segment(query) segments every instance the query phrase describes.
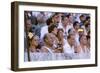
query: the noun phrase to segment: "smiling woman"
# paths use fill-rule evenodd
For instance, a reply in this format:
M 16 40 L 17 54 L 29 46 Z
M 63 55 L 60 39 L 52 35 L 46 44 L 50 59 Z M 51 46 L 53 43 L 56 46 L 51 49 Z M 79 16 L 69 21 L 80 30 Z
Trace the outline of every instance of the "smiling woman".
M 16 71 L 27 70 L 32 70 L 47 69 L 66 68 L 79 67 L 96 66 L 97 64 L 97 41 L 94 40 L 97 39 L 97 21 L 96 23 L 97 17 L 97 7 L 93 6 L 83 6 L 71 5 L 51 4 L 41 3 L 21 2 L 13 2 L 12 5 L 12 50 L 12 60 L 11 65 L 12 70 Z

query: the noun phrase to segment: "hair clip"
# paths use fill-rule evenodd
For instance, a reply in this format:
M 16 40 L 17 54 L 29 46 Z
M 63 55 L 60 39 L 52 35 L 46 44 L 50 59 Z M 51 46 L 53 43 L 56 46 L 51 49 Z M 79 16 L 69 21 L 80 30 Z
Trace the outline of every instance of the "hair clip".
M 34 37 L 33 33 L 29 32 L 28 35 L 29 39 L 32 39 L 33 35 Z

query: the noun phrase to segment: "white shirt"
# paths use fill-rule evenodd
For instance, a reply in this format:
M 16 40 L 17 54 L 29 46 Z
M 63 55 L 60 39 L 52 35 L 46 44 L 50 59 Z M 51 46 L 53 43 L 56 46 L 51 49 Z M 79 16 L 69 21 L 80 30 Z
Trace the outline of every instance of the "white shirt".
M 46 25 L 42 27 L 41 30 L 40 35 L 41 33 L 40 38 L 41 39 L 43 39 L 44 35 L 48 33 L 48 26 Z
M 64 46 L 63 45 L 64 51 L 64 52 L 66 59 L 73 59 L 75 55 L 74 50 L 75 52 L 74 47 L 75 46 L 71 47 L 67 41 L 66 42 Z

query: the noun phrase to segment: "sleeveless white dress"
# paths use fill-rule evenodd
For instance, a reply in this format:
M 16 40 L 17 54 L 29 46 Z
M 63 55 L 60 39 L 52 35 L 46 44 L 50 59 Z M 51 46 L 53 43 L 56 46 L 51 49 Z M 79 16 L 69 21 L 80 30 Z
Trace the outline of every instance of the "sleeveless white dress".
M 90 59 L 90 50 L 89 49 L 85 47 L 83 52 L 82 47 L 81 50 L 78 54 L 77 52 L 77 58 L 80 59 Z
M 53 50 L 45 46 L 43 46 L 44 48 L 48 50 L 48 52 L 41 52 L 43 57 L 43 60 L 47 61 L 50 60 L 54 60 L 55 59 L 54 56 Z
M 42 61 L 42 53 L 38 52 L 30 52 L 30 60 L 33 61 Z M 28 55 L 26 51 L 24 54 L 24 60 L 25 62 L 28 61 Z

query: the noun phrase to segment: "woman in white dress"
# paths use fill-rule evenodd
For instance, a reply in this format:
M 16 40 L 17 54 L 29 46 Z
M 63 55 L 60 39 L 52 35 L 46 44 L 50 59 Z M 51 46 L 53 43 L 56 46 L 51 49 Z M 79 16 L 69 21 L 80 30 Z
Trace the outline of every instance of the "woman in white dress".
M 40 54 L 39 51 L 41 50 L 37 49 L 37 47 L 39 42 L 38 41 L 39 37 L 38 39 L 38 36 L 34 35 L 33 33 L 29 32 L 28 35 L 29 46 L 28 50 L 29 48 L 29 53 L 30 61 L 38 61 L 39 59 Z M 28 54 L 27 49 L 24 54 L 24 61 L 28 61 Z
M 89 59 L 90 57 L 90 50 L 88 46 L 87 48 L 87 43 L 88 45 L 87 40 L 87 39 L 86 35 L 82 35 L 81 37 L 80 35 L 79 42 L 80 40 L 80 45 L 77 49 L 76 51 L 77 53 L 77 58 L 80 59 Z

